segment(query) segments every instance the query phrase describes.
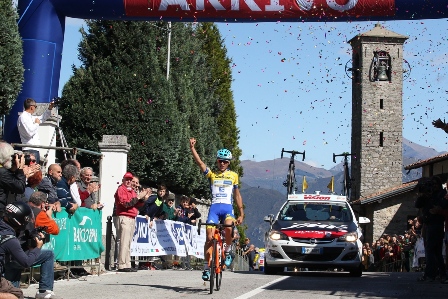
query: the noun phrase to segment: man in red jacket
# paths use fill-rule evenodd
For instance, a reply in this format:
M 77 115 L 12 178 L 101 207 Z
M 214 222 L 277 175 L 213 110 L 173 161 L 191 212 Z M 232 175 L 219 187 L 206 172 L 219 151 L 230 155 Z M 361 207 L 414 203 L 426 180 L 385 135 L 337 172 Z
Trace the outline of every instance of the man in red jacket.
M 122 184 L 118 188 L 114 196 L 115 197 L 116 213 L 118 219 L 117 228 L 117 235 L 120 241 L 120 244 L 118 256 L 118 272 L 133 272 L 137 271 L 131 267 L 130 248 L 135 226 L 135 219 L 138 214 L 138 208 L 142 206 L 145 200 L 147 200 L 151 193 L 148 189 L 145 189 L 137 195 L 131 185 L 133 177 L 132 173 L 128 172 L 123 176 Z

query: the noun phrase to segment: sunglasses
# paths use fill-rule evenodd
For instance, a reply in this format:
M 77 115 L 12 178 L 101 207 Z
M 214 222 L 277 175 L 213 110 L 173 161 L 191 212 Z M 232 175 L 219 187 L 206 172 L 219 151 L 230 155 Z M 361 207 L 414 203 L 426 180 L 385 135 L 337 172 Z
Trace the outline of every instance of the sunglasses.
M 227 160 L 218 160 L 218 163 L 227 164 L 229 164 L 231 162 Z

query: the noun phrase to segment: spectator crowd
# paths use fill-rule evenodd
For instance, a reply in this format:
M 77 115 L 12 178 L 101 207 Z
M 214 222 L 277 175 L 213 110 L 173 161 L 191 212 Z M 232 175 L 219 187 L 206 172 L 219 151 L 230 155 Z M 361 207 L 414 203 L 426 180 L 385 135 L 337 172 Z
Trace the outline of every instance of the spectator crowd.
M 65 160 L 60 164 L 51 164 L 44 175 L 34 151 L 16 152 L 11 145 L 5 142 L 0 142 L 0 195 L 0 235 L 4 239 L 9 240 L 6 236 L 10 236 L 16 241 L 7 243 L 0 241 L 0 253 L 3 253 L 2 270 L 4 277 L 2 281 L 11 288 L 15 288 L 20 299 L 20 283 L 21 273 L 24 268 L 39 266 L 41 275 L 38 292 L 35 298 L 59 298 L 53 293 L 54 270 L 55 263 L 53 251 L 41 249 L 46 236 L 59 234 L 59 227 L 53 218 L 55 213 L 64 209 L 70 214 L 74 214 L 80 206 L 93 209 L 101 209 L 102 205 L 98 200 L 99 185 L 91 181 L 93 170 L 89 167 L 82 168 L 78 161 L 71 159 Z M 28 236 L 36 227 L 43 228 L 36 235 L 38 240 L 30 245 Z M 73 277 L 90 274 L 81 267 L 70 270 Z M 10 245 L 17 241 L 17 246 Z
M 53 292 L 54 270 L 60 268 L 67 270 L 70 276 L 74 278 L 89 274 L 82 266 L 82 261 L 73 261 L 69 268 L 59 265 L 54 259 L 54 254 L 52 250 L 41 249 L 49 235 L 59 235 L 59 227 L 54 218 L 55 214 L 64 210 L 70 215 L 76 214 L 80 207 L 100 211 L 104 206 L 99 200 L 100 185 L 93 180 L 95 174 L 91 167 L 82 167 L 77 159 L 69 159 L 43 167 L 47 163 L 46 156 L 42 160 L 38 148 L 40 141 L 38 133 L 40 124 L 50 117 L 56 103 L 52 102 L 41 116 L 36 115 L 37 105 L 34 99 L 29 98 L 24 101 L 24 110 L 18 120 L 17 125 L 21 140 L 23 152 L 17 151 L 7 142 L 0 141 L 0 272 L 0 298 L 24 298 L 20 286 L 21 274 L 25 268 L 40 267 L 40 275 L 39 288 L 34 298 L 60 298 Z M 155 269 L 152 258 L 146 257 L 135 268 L 135 261 L 130 256 L 130 247 L 134 231 L 136 217 L 140 215 L 146 218 L 151 227 L 155 220 L 172 220 L 192 225 L 196 225 L 201 215 L 196 205 L 196 199 L 185 196 L 179 197 L 179 205 L 175 207 L 175 195 L 169 192 L 166 185 L 162 183 L 158 185 L 154 195 L 151 188 L 140 186 L 140 178 L 126 171 L 114 196 L 113 220 L 119 245 L 117 267 L 118 272 L 134 272 L 138 269 Z M 182 268 L 192 269 L 187 251 L 187 257 L 182 260 Z
M 377 240 L 371 244 L 367 243 L 363 243 L 362 254 L 363 271 L 368 272 L 405 272 L 403 271 L 409 272 L 411 268 L 413 250 L 416 240 L 416 236 L 411 236 L 408 231 L 401 235 L 395 235 L 384 234 Z
M 135 226 L 135 218 L 139 215 L 145 217 L 152 228 L 154 220 L 172 220 L 192 225 L 196 225 L 197 220 L 202 216 L 196 206 L 196 199 L 183 196 L 180 199 L 180 205 L 175 208 L 175 195 L 169 192 L 166 185 L 162 183 L 158 185 L 156 193 L 153 196 L 151 188 L 144 187 L 140 185 L 140 178 L 132 173 L 128 172 L 123 176 L 122 183 L 118 188 L 115 194 L 115 200 L 113 217 L 117 235 L 116 241 L 120 245 L 115 247 L 120 249 L 118 255 L 118 272 L 133 272 L 140 270 L 157 269 L 153 262 L 153 257 L 141 257 L 137 268 L 135 262 L 130 255 L 130 248 Z M 182 268 L 191 270 L 190 258 L 187 253 L 187 257 L 182 260 Z
M 98 192 L 101 186 L 92 180 L 94 173 L 92 167 L 82 167 L 77 160 L 69 159 L 48 166 L 45 173 L 38 163 L 34 152 L 17 152 L 7 142 L 0 142 L 0 225 L 0 253 L 8 257 L 3 260 L 4 266 L 1 270 L 4 275 L 0 289 L 0 293 L 8 293 L 17 298 L 24 298 L 20 289 L 21 272 L 26 268 L 40 266 L 41 277 L 36 298 L 59 298 L 53 291 L 55 261 L 53 251 L 41 249 L 44 243 L 42 239 L 31 247 L 24 243 L 23 235 L 30 232 L 36 227 L 44 227 L 46 232 L 38 235 L 43 239 L 45 235 L 59 235 L 59 227 L 53 218 L 54 214 L 63 210 L 70 214 L 75 214 L 80 207 L 101 211 L 103 205 L 99 200 Z M 152 194 L 152 189 L 140 187 L 139 178 L 128 171 L 123 177 L 122 184 L 118 187 L 115 195 L 114 220 L 120 245 L 118 264 L 118 272 L 137 272 L 137 267 L 131 265 L 130 248 L 137 214 L 146 217 L 151 227 L 154 220 L 172 220 L 194 225 L 201 216 L 197 208 L 195 199 L 183 196 L 179 200 L 179 205 L 175 207 L 175 195 L 169 192 L 165 184 L 159 184 L 156 194 Z M 89 274 L 82 266 L 82 261 L 75 261 L 74 266 L 69 268 L 70 276 L 74 278 Z M 3 239 L 13 235 L 22 249 L 20 254 L 16 256 L 18 250 L 16 246 L 6 246 L 13 242 L 3 243 Z M 139 263 L 139 269 L 155 269 L 152 260 L 148 257 L 146 262 Z M 191 269 L 189 257 L 182 261 L 184 268 Z

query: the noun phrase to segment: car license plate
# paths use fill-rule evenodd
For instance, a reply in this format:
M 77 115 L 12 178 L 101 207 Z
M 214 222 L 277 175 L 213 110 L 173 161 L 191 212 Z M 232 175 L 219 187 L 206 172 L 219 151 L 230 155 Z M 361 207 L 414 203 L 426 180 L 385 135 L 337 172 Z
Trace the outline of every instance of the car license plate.
M 321 248 L 311 247 L 302 247 L 302 254 L 322 254 L 322 252 Z

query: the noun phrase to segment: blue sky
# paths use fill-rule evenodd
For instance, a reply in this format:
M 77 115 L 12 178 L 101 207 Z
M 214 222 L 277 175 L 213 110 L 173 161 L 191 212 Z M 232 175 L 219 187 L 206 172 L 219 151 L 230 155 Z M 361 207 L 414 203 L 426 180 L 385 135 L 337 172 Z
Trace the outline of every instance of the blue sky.
M 295 23 L 283 22 L 265 23 L 217 23 L 232 63 L 233 82 L 232 87 L 240 132 L 240 146 L 243 151 L 242 160 L 264 161 L 280 157 L 281 149 L 301 151 L 306 151 L 306 163 L 328 169 L 334 166 L 331 155 L 350 151 L 351 129 L 351 79 L 346 76 L 345 65 L 351 58 L 351 48 L 347 41 L 358 34 L 371 30 L 377 22 L 340 22 L 336 23 L 310 22 Z M 435 20 L 391 21 L 381 23 L 387 29 L 409 37 L 404 46 L 404 57 L 412 68 L 410 75 L 404 82 L 403 95 L 403 136 L 413 142 L 442 151 L 448 150 L 448 134 L 432 126 L 431 122 L 437 118 L 448 119 L 448 43 L 446 33 L 448 29 L 448 19 Z M 60 90 L 72 74 L 71 64 L 79 65 L 77 47 L 81 37 L 78 31 L 83 24 L 82 20 L 67 19 L 60 82 Z

